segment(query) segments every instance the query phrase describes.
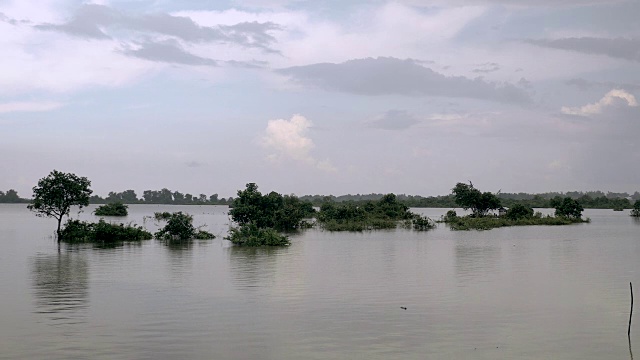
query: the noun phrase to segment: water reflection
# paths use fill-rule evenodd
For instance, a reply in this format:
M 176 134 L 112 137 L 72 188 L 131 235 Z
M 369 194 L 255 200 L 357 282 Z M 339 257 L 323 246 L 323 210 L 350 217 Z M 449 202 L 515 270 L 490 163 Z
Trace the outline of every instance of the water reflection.
M 260 287 L 267 287 L 274 284 L 277 267 L 277 255 L 286 253 L 288 247 L 281 248 L 269 247 L 246 247 L 232 246 L 227 248 L 229 256 L 231 273 L 233 281 L 239 288 L 246 289 L 252 289 Z
M 47 314 L 54 324 L 70 324 L 84 322 L 84 309 L 88 308 L 89 292 L 89 266 L 83 254 L 75 252 L 67 252 L 50 255 L 38 255 L 33 260 L 32 270 L 33 294 L 35 298 L 36 313 Z

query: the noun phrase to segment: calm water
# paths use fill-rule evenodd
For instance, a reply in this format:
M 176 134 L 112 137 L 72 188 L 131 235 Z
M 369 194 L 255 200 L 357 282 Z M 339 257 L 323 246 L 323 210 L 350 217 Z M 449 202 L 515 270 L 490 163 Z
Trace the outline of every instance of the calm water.
M 313 229 L 292 237 L 292 246 L 279 249 L 233 248 L 222 238 L 228 229 L 227 207 L 210 206 L 163 206 L 133 205 L 125 222 L 133 221 L 155 231 L 159 225 L 147 217 L 155 211 L 184 211 L 194 215 L 196 225 L 204 224 L 219 238 L 173 247 L 156 240 L 106 250 L 89 246 L 59 247 L 53 238 L 55 220 L 36 217 L 22 205 L 0 205 L 0 359 L 475 359 L 625 359 L 630 357 L 627 330 L 630 300 L 629 281 L 635 283 L 640 295 L 640 224 L 628 216 L 628 211 L 586 210 L 592 224 L 557 227 L 518 227 L 479 232 L 454 232 L 441 225 L 436 230 L 422 233 L 404 230 L 352 233 L 331 233 Z M 631 342 L 640 355 L 640 318 L 635 318 Z M 435 219 L 448 209 L 419 209 Z M 88 208 L 79 218 L 96 219 Z

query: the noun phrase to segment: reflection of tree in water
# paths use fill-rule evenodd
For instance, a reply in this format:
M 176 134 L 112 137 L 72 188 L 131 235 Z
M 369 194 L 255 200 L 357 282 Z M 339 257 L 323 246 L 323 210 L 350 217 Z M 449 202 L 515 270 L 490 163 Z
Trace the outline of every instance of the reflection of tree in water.
M 35 299 L 37 313 L 50 314 L 50 318 L 57 323 L 64 323 L 68 324 L 82 322 L 82 317 L 78 316 L 78 311 L 88 307 L 89 287 L 88 263 L 82 254 L 75 253 L 59 253 L 54 255 L 40 255 L 35 257 L 33 261 L 32 286 Z
M 181 277 L 173 278 L 173 276 L 180 275 L 191 272 L 193 261 L 194 249 L 198 243 L 194 240 L 177 241 L 161 240 L 168 251 L 171 274 L 173 281 L 179 281 Z
M 458 244 L 455 251 L 456 257 L 456 271 L 458 278 L 464 281 L 476 279 L 495 272 L 501 255 L 501 250 L 498 246 L 478 244 Z
M 230 262 L 230 267 L 234 282 L 238 287 L 246 289 L 265 287 L 272 285 L 275 278 L 277 267 L 277 257 L 285 253 L 289 247 L 278 248 L 274 247 L 248 247 L 230 246 L 228 250 Z

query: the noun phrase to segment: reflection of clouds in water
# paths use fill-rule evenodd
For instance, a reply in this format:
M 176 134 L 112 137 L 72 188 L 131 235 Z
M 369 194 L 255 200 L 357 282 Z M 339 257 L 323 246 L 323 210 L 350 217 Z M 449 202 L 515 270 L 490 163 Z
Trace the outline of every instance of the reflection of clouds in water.
M 88 307 L 89 293 L 89 284 L 88 263 L 83 255 L 76 253 L 60 253 L 53 255 L 38 255 L 33 259 L 32 270 L 32 285 L 36 308 L 36 313 L 47 314 L 54 325 L 63 324 L 71 324 L 84 322 L 84 314 L 79 312 Z
M 488 274 L 492 274 L 497 272 L 501 255 L 501 249 L 499 245 L 477 244 L 459 244 L 455 246 L 456 264 L 456 274 L 459 280 L 464 282 L 484 277 Z

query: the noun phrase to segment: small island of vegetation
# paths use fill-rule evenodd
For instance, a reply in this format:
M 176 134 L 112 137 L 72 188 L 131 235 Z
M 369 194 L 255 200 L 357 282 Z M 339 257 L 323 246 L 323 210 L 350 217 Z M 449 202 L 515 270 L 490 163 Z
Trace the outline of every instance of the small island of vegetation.
M 209 239 L 214 239 L 215 237 L 212 233 L 205 231 L 200 228 L 195 228 L 193 225 L 193 216 L 179 212 L 170 213 L 168 212 L 156 212 L 154 215 L 155 219 L 161 221 L 166 221 L 167 223 L 164 227 L 154 234 L 155 238 L 162 240 L 173 241 L 188 241 L 194 239 L 200 239 L 204 240 Z
M 442 220 L 454 230 L 486 230 L 498 227 L 532 225 L 566 225 L 576 223 L 589 222 L 589 218 L 585 220 L 581 217 L 584 209 L 578 201 L 569 197 L 552 199 L 552 204 L 555 208 L 555 216 L 543 216 L 541 212 L 534 213 L 533 208 L 522 204 L 516 204 L 508 209 L 504 209 L 499 198 L 491 192 L 481 192 L 470 183 L 458 183 L 452 190 L 456 204 L 466 210 L 471 210 L 471 214 L 464 216 L 458 216 L 454 210 L 449 210 Z M 499 214 L 491 213 L 498 210 Z
M 120 202 L 115 202 L 99 206 L 94 212 L 95 215 L 100 216 L 128 216 L 128 206 Z
M 630 215 L 633 217 L 640 217 L 640 200 L 638 200 L 634 202 L 633 208 L 630 212 Z

